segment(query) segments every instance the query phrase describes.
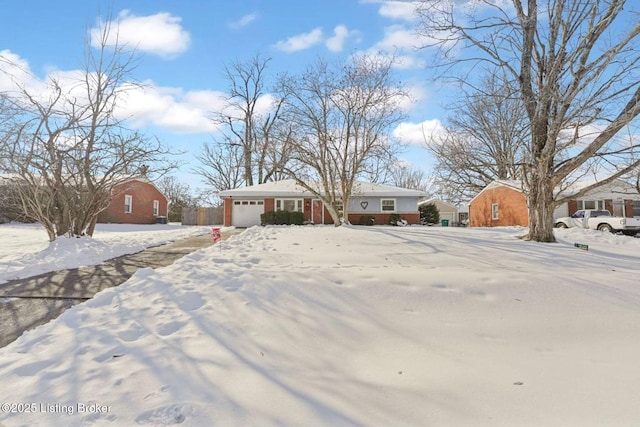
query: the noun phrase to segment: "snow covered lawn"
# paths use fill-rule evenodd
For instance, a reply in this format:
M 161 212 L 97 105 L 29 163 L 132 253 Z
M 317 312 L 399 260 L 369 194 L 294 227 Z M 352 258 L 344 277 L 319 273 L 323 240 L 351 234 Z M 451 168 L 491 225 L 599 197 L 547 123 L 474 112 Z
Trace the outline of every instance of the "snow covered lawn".
M 196 235 L 211 233 L 211 227 L 190 227 L 178 225 L 155 224 L 151 225 L 115 224 L 97 224 L 93 238 L 59 238 L 50 245 L 45 229 L 38 224 L 9 223 L 0 225 L 0 285 L 8 280 L 28 277 L 60 269 L 74 268 L 84 265 L 96 265 L 114 257 L 139 252 L 149 247 Z
M 141 270 L 123 285 L 103 291 L 92 300 L 68 310 L 60 318 L 25 334 L 0 352 L 0 403 L 5 403 L 0 420 L 5 426 L 101 425 L 270 426 L 578 426 L 633 425 L 639 422 L 638 386 L 640 366 L 640 239 L 574 230 L 558 230 L 559 244 L 527 243 L 514 238 L 525 231 L 517 228 L 483 229 L 412 227 L 329 227 L 254 227 L 218 245 L 195 252 L 166 268 Z M 575 243 L 590 244 L 589 252 L 574 248 Z

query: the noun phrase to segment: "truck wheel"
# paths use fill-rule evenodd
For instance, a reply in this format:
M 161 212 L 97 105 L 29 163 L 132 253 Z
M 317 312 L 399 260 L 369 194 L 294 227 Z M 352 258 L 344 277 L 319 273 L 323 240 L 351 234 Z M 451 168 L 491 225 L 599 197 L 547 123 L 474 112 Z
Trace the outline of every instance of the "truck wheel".
M 562 222 L 559 222 L 555 224 L 555 228 L 568 228 L 566 224 Z
M 613 228 L 608 224 L 600 224 L 597 229 L 604 232 L 613 232 Z

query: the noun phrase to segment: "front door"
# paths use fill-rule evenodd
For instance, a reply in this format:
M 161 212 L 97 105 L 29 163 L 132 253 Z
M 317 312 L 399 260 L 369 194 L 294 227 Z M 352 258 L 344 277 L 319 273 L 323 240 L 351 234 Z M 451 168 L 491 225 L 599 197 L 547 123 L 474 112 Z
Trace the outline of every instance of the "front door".
M 319 199 L 314 199 L 312 202 L 312 220 L 314 224 L 324 224 L 324 206 L 321 200 Z

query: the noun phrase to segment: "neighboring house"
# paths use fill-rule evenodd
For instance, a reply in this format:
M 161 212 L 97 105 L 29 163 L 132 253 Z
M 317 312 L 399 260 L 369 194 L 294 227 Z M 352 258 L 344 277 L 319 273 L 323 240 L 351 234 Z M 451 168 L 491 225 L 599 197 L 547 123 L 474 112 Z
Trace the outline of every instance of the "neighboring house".
M 459 216 L 459 212 L 458 208 L 454 206 L 443 201 L 434 199 L 420 201 L 418 204 L 420 206 L 432 203 L 435 204 L 440 216 L 440 220 L 448 220 L 450 225 L 454 225 L 460 222 Z
M 515 225 L 528 226 L 528 209 L 524 192 L 520 181 L 512 180 L 496 180 L 489 184 L 469 202 L 469 214 L 470 226 L 479 227 L 504 226 L 511 226 Z M 581 209 L 607 209 L 614 215 L 630 217 L 640 217 L 640 195 L 634 187 L 623 181 L 618 180 L 606 185 L 601 186 L 578 198 L 570 199 L 556 208 L 554 212 L 554 218 L 569 216 Z M 573 190 L 569 189 L 562 191 L 568 195 L 588 185 L 584 183 L 573 186 Z
M 465 204 L 459 208 L 459 214 L 458 212 L 459 218 L 459 223 L 464 226 L 469 225 L 469 208 L 468 204 Z
M 304 218 L 305 222 L 317 224 L 333 224 L 332 218 L 321 200 L 316 198 L 312 193 L 296 184 L 295 179 L 276 181 L 238 189 L 221 191 L 218 196 L 224 200 L 224 226 L 248 227 L 261 224 L 260 215 L 265 212 L 281 210 L 304 212 Z M 398 214 L 410 224 L 419 224 L 419 215 L 417 207 L 418 199 L 424 196 L 425 192 L 377 184 L 358 182 L 354 186 L 348 209 L 348 221 L 354 224 L 358 224 L 361 216 L 368 215 L 374 218 L 376 224 L 388 224 L 391 214 Z
M 156 186 L 150 182 L 144 179 L 133 179 L 124 183 L 115 186 L 112 191 L 112 200 L 108 208 L 99 214 L 98 219 L 98 223 L 118 223 L 141 224 L 152 224 L 158 222 L 165 222 L 168 214 L 168 200 Z

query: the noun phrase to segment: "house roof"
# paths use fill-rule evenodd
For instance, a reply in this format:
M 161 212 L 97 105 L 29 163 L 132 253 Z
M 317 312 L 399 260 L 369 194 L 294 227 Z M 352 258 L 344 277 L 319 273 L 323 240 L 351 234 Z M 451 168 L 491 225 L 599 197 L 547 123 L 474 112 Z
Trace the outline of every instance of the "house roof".
M 225 190 L 218 193 L 219 197 L 263 197 L 267 196 L 280 197 L 313 197 L 312 193 L 301 186 L 293 179 L 285 180 L 260 184 L 237 189 Z M 408 189 L 386 185 L 359 181 L 355 183 L 351 196 L 390 197 L 421 197 L 427 194 L 422 191 Z
M 516 191 L 523 193 L 522 182 L 519 180 L 494 180 L 486 186 L 474 197 L 468 202 L 468 206 L 469 205 L 484 192 L 490 189 L 501 187 L 505 187 L 510 188 Z
M 457 210 L 460 209 L 456 206 L 438 199 L 430 199 L 426 200 L 423 200 L 418 202 L 419 206 L 431 203 L 435 203 L 444 205 L 453 209 Z
M 638 193 L 633 185 L 623 180 L 617 179 L 608 184 L 604 184 L 591 190 L 587 194 L 592 197 L 599 196 L 607 194 L 613 191 L 619 194 L 633 195 Z M 524 192 L 522 181 L 518 180 L 494 180 L 483 189 L 473 198 L 469 201 L 469 205 L 481 194 L 486 190 L 499 187 L 507 187 L 515 190 L 519 192 Z M 575 182 L 565 188 L 560 190 L 556 189 L 554 193 L 558 196 L 569 197 L 583 189 L 598 182 L 594 180 L 584 180 Z

